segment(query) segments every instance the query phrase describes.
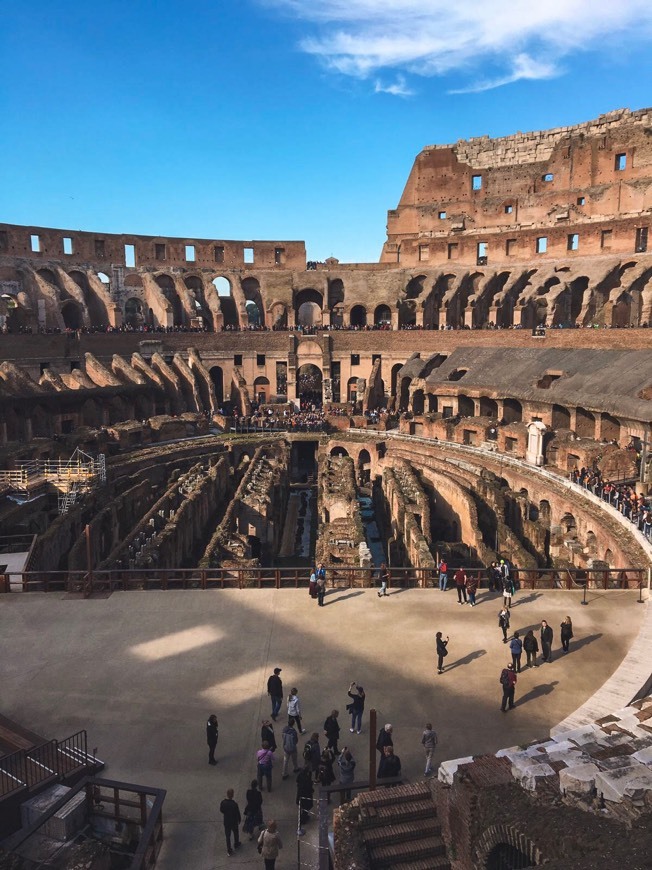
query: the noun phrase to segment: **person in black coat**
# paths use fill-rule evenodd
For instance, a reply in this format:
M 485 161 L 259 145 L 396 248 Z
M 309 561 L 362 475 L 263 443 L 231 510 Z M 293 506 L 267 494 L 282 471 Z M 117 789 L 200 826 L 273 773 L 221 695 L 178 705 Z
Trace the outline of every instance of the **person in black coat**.
M 376 748 L 379 752 L 382 760 L 384 753 L 385 746 L 393 746 L 393 728 L 391 724 L 387 724 L 382 728 L 380 729 L 376 744 Z
M 231 847 L 231 836 L 233 833 L 234 839 L 234 849 L 241 847 L 238 828 L 241 820 L 241 815 L 238 805 L 233 798 L 234 794 L 233 789 L 227 789 L 226 798 L 222 800 L 220 807 L 220 811 L 223 815 L 226 842 L 228 855 L 232 855 L 233 851 Z
M 262 721 L 261 732 L 261 744 L 266 741 L 269 745 L 270 750 L 275 753 L 277 745 L 272 724 L 267 718 Z
M 443 674 L 443 660 L 448 654 L 447 645 L 449 641 L 448 635 L 445 641 L 441 632 L 436 632 L 436 648 L 438 660 L 438 674 Z
M 310 764 L 306 764 L 296 777 L 297 790 L 296 795 L 296 803 L 300 810 L 300 817 L 297 835 L 300 836 L 304 834 L 303 826 L 310 818 L 310 811 L 313 806 L 313 799 L 314 789 L 313 784 L 312 769 Z
M 551 650 L 553 639 L 553 630 L 544 619 L 541 624 L 541 629 L 540 634 L 542 658 L 543 662 L 551 662 L 552 660 Z
M 282 681 L 279 675 L 282 669 L 277 667 L 268 679 L 267 686 L 267 692 L 270 697 L 272 706 L 271 718 L 276 721 L 278 715 L 283 701 L 284 694 Z
M 377 774 L 378 778 L 401 776 L 401 763 L 400 759 L 393 751 L 393 746 L 388 745 L 383 749 L 383 754 L 380 760 Z
M 208 763 L 211 765 L 216 765 L 215 752 L 218 740 L 218 721 L 215 714 L 211 714 L 206 724 L 206 736 L 209 749 Z
M 560 627 L 561 631 L 560 637 L 561 637 L 562 648 L 564 653 L 568 653 L 570 641 L 573 637 L 572 621 L 570 616 L 566 616 Z
M 339 754 L 339 750 L 337 746 L 340 732 L 340 727 L 338 721 L 339 711 L 334 709 L 324 723 L 324 731 L 327 738 L 327 747 L 333 750 L 334 754 Z
M 523 641 L 523 647 L 526 653 L 527 660 L 525 665 L 528 667 L 532 666 L 537 667 L 536 660 L 536 656 L 539 650 L 539 646 L 536 638 L 531 628 L 527 633 Z

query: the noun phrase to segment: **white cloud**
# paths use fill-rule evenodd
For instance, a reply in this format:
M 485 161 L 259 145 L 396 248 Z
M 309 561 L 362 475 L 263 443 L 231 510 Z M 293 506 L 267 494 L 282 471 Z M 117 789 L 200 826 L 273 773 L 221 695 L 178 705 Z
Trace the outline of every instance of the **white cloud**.
M 394 83 L 384 85 L 379 78 L 375 80 L 374 87 L 374 93 L 385 93 L 395 96 L 408 97 L 414 95 L 414 91 L 408 87 L 404 76 L 399 75 Z
M 457 5 L 447 0 L 259 0 L 269 5 L 287 10 L 312 28 L 300 42 L 302 50 L 317 57 L 329 68 L 343 74 L 366 80 L 383 70 L 400 70 L 409 75 L 431 76 L 457 72 L 477 83 L 457 89 L 457 93 L 486 90 L 519 80 L 549 78 L 560 73 L 563 59 L 578 51 L 607 46 L 617 36 L 639 40 L 652 35 L 652 4 L 647 0 L 550 0 L 537 3 L 530 0 L 458 0 Z M 406 95 L 407 84 L 388 90 L 376 82 L 375 91 Z M 489 77 L 480 71 L 487 66 L 495 73 Z

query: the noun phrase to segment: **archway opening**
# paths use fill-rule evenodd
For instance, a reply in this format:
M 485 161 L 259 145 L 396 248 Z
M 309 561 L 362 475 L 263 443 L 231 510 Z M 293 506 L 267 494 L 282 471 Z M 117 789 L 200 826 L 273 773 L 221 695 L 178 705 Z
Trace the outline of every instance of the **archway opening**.
M 366 327 L 367 323 L 367 315 L 366 308 L 361 305 L 356 305 L 351 309 L 350 316 L 350 325 L 353 327 Z
M 64 322 L 66 328 L 73 330 L 81 329 L 83 325 L 83 320 L 81 308 L 78 304 L 72 301 L 68 301 L 61 307 L 61 312 Z
M 144 324 L 143 305 L 142 301 L 135 297 L 130 297 L 125 304 L 125 323 L 135 329 L 139 328 Z
M 374 325 L 381 328 L 391 328 L 391 311 L 388 305 L 378 305 L 374 312 Z
M 217 276 L 212 282 L 218 295 L 223 319 L 223 327 L 228 330 L 237 330 L 239 327 L 239 321 L 237 309 L 233 298 L 231 285 L 228 279 L 222 276 Z
M 552 411 L 552 428 L 556 430 L 563 429 L 571 429 L 571 418 L 570 411 L 564 406 L 553 404 Z
M 321 408 L 323 399 L 323 376 L 321 371 L 315 364 L 304 364 L 299 369 L 297 373 L 297 395 L 302 409 Z
M 322 321 L 322 311 L 323 301 L 322 294 L 312 288 L 306 288 L 297 293 L 295 299 L 295 311 L 296 321 L 298 325 L 304 328 L 310 328 L 321 325 Z
M 339 446 L 335 446 L 337 447 L 332 448 L 330 452 L 331 457 L 348 457 L 348 453 L 345 448 Z
M 425 406 L 425 400 L 424 391 L 421 389 L 414 391 L 412 402 L 412 408 L 414 416 L 419 416 L 423 415 Z
M 224 388 L 223 371 L 220 366 L 213 366 L 209 372 L 210 376 L 215 392 L 216 400 L 218 407 L 222 407 L 224 399 Z
M 268 378 L 263 376 L 257 377 L 254 382 L 254 392 L 256 400 L 259 404 L 267 404 L 270 400 L 270 383 Z
M 480 396 L 480 416 L 488 417 L 496 420 L 498 416 L 498 406 L 496 401 L 484 396 Z
M 173 325 L 179 327 L 184 326 L 185 322 L 185 313 L 180 299 L 177 293 L 174 280 L 170 275 L 163 274 L 156 276 L 155 280 L 172 309 Z
M 408 328 L 416 325 L 416 303 L 412 300 L 407 300 L 399 304 L 399 328 Z
M 245 298 L 245 306 L 247 313 L 250 326 L 263 327 L 266 325 L 265 320 L 265 312 L 261 294 L 259 281 L 256 278 L 250 277 L 242 280 L 242 287 Z
M 474 400 L 463 394 L 458 395 L 458 412 L 461 417 L 473 417 L 475 414 Z
M 522 422 L 522 405 L 518 400 L 512 399 L 505 399 L 503 405 L 503 418 L 506 423 Z

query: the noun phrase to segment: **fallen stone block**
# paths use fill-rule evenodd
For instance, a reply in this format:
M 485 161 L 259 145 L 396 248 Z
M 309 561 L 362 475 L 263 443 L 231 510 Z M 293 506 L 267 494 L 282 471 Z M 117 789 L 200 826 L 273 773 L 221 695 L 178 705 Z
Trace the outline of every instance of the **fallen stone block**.
M 452 785 L 455 773 L 460 765 L 467 764 L 473 762 L 473 756 L 465 757 L 441 762 L 438 769 L 438 780 L 443 783 Z
M 620 768 L 608 771 L 600 771 L 595 777 L 595 786 L 598 792 L 608 801 L 619 803 L 626 799 L 642 801 L 648 792 L 652 791 L 652 770 L 639 763 L 635 767 Z
M 595 788 L 595 780 L 597 775 L 600 771 L 595 763 L 585 763 L 577 764 L 571 767 L 564 768 L 559 771 L 560 789 L 561 793 L 568 793 L 585 796 L 592 794 Z
M 549 765 L 545 763 L 531 763 L 528 765 L 522 765 L 512 764 L 512 775 L 520 784 L 524 788 L 531 791 L 535 791 L 537 786 L 537 779 L 556 775 L 555 770 Z

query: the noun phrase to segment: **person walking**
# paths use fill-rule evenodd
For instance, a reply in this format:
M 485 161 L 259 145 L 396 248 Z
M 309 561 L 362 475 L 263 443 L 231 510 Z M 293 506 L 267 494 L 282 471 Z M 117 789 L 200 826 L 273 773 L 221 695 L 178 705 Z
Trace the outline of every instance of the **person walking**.
M 425 759 L 426 757 L 424 775 L 429 776 L 433 771 L 432 760 L 438 741 L 437 735 L 433 728 L 431 723 L 427 723 L 423 732 L 421 742 L 425 752 Z
M 502 575 L 503 599 L 503 606 L 510 610 L 512 597 L 514 590 L 513 578 L 508 573 Z
M 339 771 L 339 780 L 341 785 L 348 785 L 354 781 L 354 774 L 356 763 L 351 752 L 348 747 L 344 747 L 337 760 Z M 340 792 L 340 805 L 341 805 L 351 800 L 352 793 L 350 789 Z
M 376 748 L 382 757 L 385 746 L 393 746 L 393 726 L 389 723 L 380 729 L 376 744 Z
M 328 741 L 327 743 L 327 747 L 332 750 L 334 754 L 339 754 L 339 750 L 337 745 L 340 732 L 340 727 L 338 721 L 339 711 L 334 709 L 324 723 L 324 731 Z
M 266 740 L 264 741 L 260 749 L 256 751 L 257 773 L 257 780 L 259 788 L 262 790 L 262 783 L 264 777 L 266 779 L 268 792 L 272 792 L 272 772 L 274 756 Z
M 442 558 L 439 563 L 438 567 L 439 575 L 439 587 L 440 591 L 446 591 L 447 587 L 448 573 L 448 567 L 446 561 Z
M 316 568 L 313 567 L 310 577 L 309 584 L 309 594 L 311 599 L 317 599 L 317 577 Z
M 467 577 L 462 567 L 459 567 L 454 576 L 458 599 L 458 604 L 467 603 L 467 594 L 466 590 L 467 582 Z
M 503 604 L 502 608 L 498 615 L 498 624 L 502 631 L 503 635 L 503 643 L 507 643 L 507 637 L 510 624 L 510 613 L 508 608 Z
M 317 580 L 317 594 L 318 606 L 323 607 L 324 605 L 324 599 L 326 588 L 326 582 L 325 571 L 322 577 L 318 573 Z
M 233 835 L 235 849 L 240 848 L 239 830 L 238 830 L 241 819 L 241 815 L 238 805 L 234 799 L 234 789 L 228 789 L 226 793 L 226 798 L 221 801 L 220 810 L 223 816 L 227 853 L 230 857 L 233 853 L 231 845 L 231 836 Z
M 401 763 L 400 759 L 394 752 L 392 745 L 386 745 L 383 750 L 383 754 L 380 760 L 377 775 L 378 778 L 397 777 L 401 775 Z
M 510 649 L 512 656 L 512 662 L 514 666 L 514 670 L 519 673 L 521 672 L 521 660 L 523 648 L 523 644 L 520 639 L 519 632 L 515 631 L 512 639 L 510 642 Z
M 249 834 L 249 840 L 253 840 L 255 835 L 253 830 L 262 828 L 263 822 L 263 815 L 262 810 L 263 798 L 262 794 L 258 788 L 258 784 L 255 778 L 246 793 L 246 805 L 244 811 L 245 820 L 243 826 L 243 833 Z
M 526 653 L 526 666 L 539 667 L 536 663 L 536 657 L 539 650 L 538 643 L 533 631 L 530 629 L 527 633 L 523 641 L 523 647 Z
M 315 781 L 317 781 L 318 772 L 321 753 L 321 748 L 319 744 L 319 736 L 317 732 L 313 732 L 303 748 L 303 759 L 306 764 L 309 764 Z
M 390 577 L 387 567 L 386 563 L 383 562 L 380 567 L 379 572 L 379 577 L 380 589 L 378 592 L 378 597 L 386 597 L 388 594 L 387 590 Z
M 305 734 L 305 730 L 302 726 L 302 712 L 300 700 L 298 696 L 298 689 L 293 686 L 288 697 L 287 708 L 288 718 L 292 717 L 294 720 L 301 734 Z
M 208 761 L 209 764 L 214 766 L 218 763 L 214 756 L 218 741 L 218 721 L 215 714 L 211 714 L 208 719 L 206 725 L 206 735 L 207 743 L 209 748 Z
M 261 725 L 261 744 L 266 741 L 269 745 L 270 751 L 275 752 L 277 748 L 277 743 L 275 737 L 274 730 L 271 721 L 268 719 L 263 719 Z
M 553 631 L 552 627 L 548 625 L 547 621 L 543 620 L 541 623 L 541 628 L 540 633 L 542 658 L 543 662 L 552 662 L 552 653 Z
M 265 870 L 275 870 L 275 863 L 278 856 L 279 852 L 283 847 L 282 841 L 277 829 L 277 824 L 275 820 L 269 820 L 265 829 L 261 833 L 258 839 L 258 849 L 264 861 Z
M 476 606 L 476 595 L 479 583 L 479 577 L 474 573 L 467 577 L 467 582 L 466 587 L 468 595 L 469 601 L 469 605 L 472 607 Z
M 444 641 L 441 630 L 436 633 L 436 648 L 438 663 L 438 674 L 442 674 L 444 672 L 443 661 L 448 654 L 447 646 L 449 642 L 449 636 Z
M 511 662 L 507 667 L 502 670 L 500 677 L 500 682 L 502 686 L 503 692 L 501 711 L 506 712 L 508 706 L 511 710 L 515 706 L 514 701 L 515 689 L 517 680 L 517 676 L 513 665 Z
M 350 685 L 347 695 L 352 699 L 351 703 L 347 705 L 347 709 L 351 714 L 351 722 L 350 733 L 357 731 L 357 735 L 361 733 L 361 727 L 362 715 L 364 710 L 365 700 L 365 693 L 363 687 L 356 684 L 354 680 Z
M 305 834 L 304 826 L 310 817 L 310 811 L 313 806 L 313 798 L 314 790 L 311 764 L 306 764 L 296 777 L 297 790 L 296 795 L 296 803 L 300 810 L 299 825 L 297 832 L 297 836 L 301 836 Z
M 272 707 L 271 718 L 276 722 L 283 700 L 283 686 L 280 674 L 282 669 L 277 667 L 267 680 L 267 692 L 270 697 Z
M 570 616 L 566 616 L 560 626 L 561 634 L 560 633 L 562 647 L 564 654 L 568 653 L 570 641 L 573 637 L 572 621 Z
M 287 724 L 283 729 L 281 736 L 284 756 L 283 758 L 282 775 L 283 780 L 288 779 L 288 767 L 290 760 L 293 765 L 293 772 L 297 773 L 299 769 L 297 765 L 297 756 L 298 734 L 294 726 L 294 718 L 290 717 Z

